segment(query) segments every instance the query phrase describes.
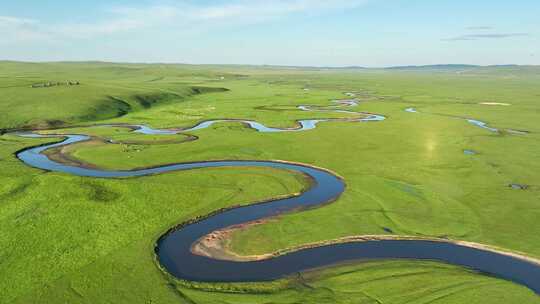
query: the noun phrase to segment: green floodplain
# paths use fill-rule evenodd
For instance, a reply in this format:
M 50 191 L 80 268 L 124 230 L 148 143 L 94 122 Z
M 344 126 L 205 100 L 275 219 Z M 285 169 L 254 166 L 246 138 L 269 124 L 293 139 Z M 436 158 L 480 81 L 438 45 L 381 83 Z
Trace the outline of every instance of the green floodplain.
M 359 235 L 395 235 L 444 238 L 479 243 L 540 259 L 540 127 L 540 67 L 440 67 L 405 69 L 331 69 L 237 66 L 213 66 L 88 63 L 32 63 L 0 62 L 0 299 L 0 303 L 435 303 L 540 303 L 538 295 L 523 286 L 458 267 L 435 262 L 398 260 L 351 263 L 311 271 L 268 283 L 219 284 L 186 282 L 171 278 L 157 266 L 153 249 L 157 239 L 172 226 L 223 208 L 297 193 L 308 187 L 308 180 L 290 172 L 258 168 L 205 169 L 126 179 L 92 179 L 38 170 L 25 165 L 14 156 L 18 150 L 59 139 L 34 139 L 15 136 L 10 131 L 42 129 L 44 133 L 92 134 L 95 140 L 50 153 L 53 157 L 103 168 L 128 169 L 180 162 L 227 159 L 280 160 L 304 163 L 329 169 L 344 178 L 348 187 L 336 202 L 317 209 L 276 217 L 262 224 L 235 231 L 226 245 L 238 255 L 258 255 L 312 243 Z M 361 102 L 353 110 L 386 115 L 384 122 L 322 122 L 313 131 L 263 134 L 234 122 L 218 123 L 207 129 L 176 135 L 142 135 L 121 127 L 108 128 L 91 125 L 113 123 L 145 124 L 156 128 L 189 127 L 203 120 L 230 118 L 254 120 L 273 127 L 295 127 L 297 119 L 342 118 L 355 115 L 336 112 L 308 112 L 297 110 L 296 105 L 331 105 L 331 100 L 346 99 L 349 91 Z M 469 124 L 465 119 L 478 119 L 501 131 L 494 132 Z M 412 106 L 418 113 L 404 111 Z

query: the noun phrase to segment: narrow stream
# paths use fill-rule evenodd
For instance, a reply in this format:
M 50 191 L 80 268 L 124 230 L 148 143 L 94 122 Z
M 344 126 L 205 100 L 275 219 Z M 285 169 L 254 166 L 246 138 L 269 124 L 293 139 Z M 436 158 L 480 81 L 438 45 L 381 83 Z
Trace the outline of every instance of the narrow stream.
M 386 259 L 409 259 L 438 261 L 470 268 L 474 270 L 525 285 L 540 295 L 540 265 L 522 258 L 486 249 L 480 249 L 442 239 L 438 240 L 378 240 L 340 243 L 302 249 L 279 256 L 257 261 L 241 262 L 215 259 L 194 254 L 191 249 L 194 243 L 214 231 L 228 227 L 287 213 L 301 212 L 307 209 L 323 206 L 336 200 L 346 189 L 345 181 L 328 171 L 306 165 L 275 161 L 206 161 L 158 166 L 139 170 L 104 170 L 60 163 L 48 158 L 43 152 L 52 148 L 69 145 L 91 139 L 86 135 L 66 135 L 62 142 L 29 148 L 17 153 L 17 157 L 26 164 L 36 168 L 80 176 L 100 178 L 114 178 L 144 176 L 176 171 L 221 167 L 251 167 L 274 168 L 298 172 L 308 177 L 313 181 L 309 189 L 297 196 L 286 198 L 270 200 L 260 203 L 225 210 L 198 221 L 173 228 L 158 239 L 155 250 L 159 262 L 166 271 L 178 278 L 187 280 L 213 282 L 239 282 L 275 280 L 298 272 L 349 261 L 362 261 Z M 296 129 L 280 129 L 267 127 L 254 121 L 241 121 L 261 132 L 303 131 L 315 128 L 318 122 L 337 120 L 335 119 L 300 120 L 300 127 Z M 149 134 L 173 134 L 201 129 L 217 122 L 231 120 L 215 120 L 201 123 L 187 130 L 157 130 L 142 126 L 130 126 L 138 132 Z M 378 115 L 352 121 L 377 121 L 385 118 Z M 59 137 L 54 135 L 41 135 L 33 133 L 19 135 L 30 137 Z

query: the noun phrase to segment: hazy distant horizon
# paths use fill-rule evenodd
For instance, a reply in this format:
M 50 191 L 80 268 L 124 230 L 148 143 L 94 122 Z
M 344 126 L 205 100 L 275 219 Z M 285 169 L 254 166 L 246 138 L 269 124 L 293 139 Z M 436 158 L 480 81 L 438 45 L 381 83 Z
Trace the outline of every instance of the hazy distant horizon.
M 263 64 L 230 63 L 198 63 L 176 62 L 148 62 L 110 61 L 94 60 L 42 61 L 14 60 L 0 58 L 0 62 L 26 63 L 30 64 L 35 63 L 39 64 L 40 63 L 66 63 L 81 64 L 85 63 L 129 65 L 170 65 L 215 66 L 225 66 L 238 67 L 242 66 L 251 67 L 299 68 L 307 68 L 322 69 L 326 68 L 331 69 L 380 69 L 403 68 L 442 67 L 453 67 L 457 68 L 462 67 L 478 68 L 501 67 L 540 67 L 540 64 L 503 64 L 483 65 L 452 63 L 407 65 L 385 66 L 358 66 L 354 65 L 348 66 L 325 66 L 303 65 L 285 65 Z

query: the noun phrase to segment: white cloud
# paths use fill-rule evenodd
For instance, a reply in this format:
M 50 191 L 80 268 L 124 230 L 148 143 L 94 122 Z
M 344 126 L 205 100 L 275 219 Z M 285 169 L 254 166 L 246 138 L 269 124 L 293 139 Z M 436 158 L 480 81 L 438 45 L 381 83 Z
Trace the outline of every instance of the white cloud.
M 31 19 L 14 17 L 10 16 L 0 16 L 0 35 L 2 38 L 0 41 L 1 44 L 5 44 L 9 42 L 27 42 L 40 41 L 46 39 L 46 35 L 39 31 L 39 21 Z
M 0 16 L 0 27 L 18 26 L 22 26 L 34 24 L 38 21 L 32 19 L 20 18 L 8 16 Z
M 252 20 L 261 18 L 264 19 L 297 13 L 330 9 L 340 9 L 356 7 L 367 1 L 331 1 L 309 0 L 283 1 L 273 1 L 242 1 L 229 4 L 206 7 L 200 9 L 196 9 L 191 12 L 193 18 L 198 19 L 216 19 L 239 18 Z
M 250 0 L 238 0 L 210 5 L 195 5 L 190 2 L 183 1 L 172 5 L 156 5 L 145 7 L 113 7 L 103 12 L 103 19 L 92 23 L 74 23 L 42 24 L 35 20 L 6 16 L 0 16 L 0 32 L 13 32 L 7 39 L 12 39 L 16 36 L 26 39 L 37 39 L 90 38 L 121 33 L 135 33 L 140 30 L 159 27 L 173 27 L 185 30 L 227 25 L 250 24 L 264 22 L 269 20 L 294 14 L 320 12 L 358 7 L 369 0 L 337 0 L 333 1 L 313 0 Z

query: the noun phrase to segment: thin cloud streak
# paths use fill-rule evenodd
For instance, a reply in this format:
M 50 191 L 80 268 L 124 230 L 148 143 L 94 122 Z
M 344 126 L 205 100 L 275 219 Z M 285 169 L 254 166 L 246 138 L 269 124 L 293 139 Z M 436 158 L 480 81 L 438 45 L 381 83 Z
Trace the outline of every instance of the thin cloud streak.
M 494 28 L 495 27 L 487 26 L 470 26 L 465 28 L 467 30 L 472 30 L 470 31 L 477 30 L 493 30 Z
M 524 37 L 528 37 L 531 35 L 528 33 L 494 33 L 492 34 L 473 34 L 463 35 L 455 37 L 444 39 L 442 40 L 447 41 L 471 41 L 485 39 L 503 39 L 507 38 Z
M 0 16 L 0 27 L 7 26 L 19 26 L 33 24 L 37 23 L 37 21 L 32 19 L 21 18 L 9 16 Z

